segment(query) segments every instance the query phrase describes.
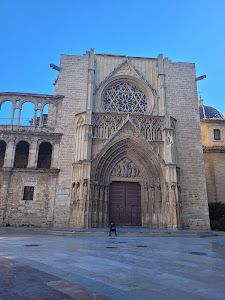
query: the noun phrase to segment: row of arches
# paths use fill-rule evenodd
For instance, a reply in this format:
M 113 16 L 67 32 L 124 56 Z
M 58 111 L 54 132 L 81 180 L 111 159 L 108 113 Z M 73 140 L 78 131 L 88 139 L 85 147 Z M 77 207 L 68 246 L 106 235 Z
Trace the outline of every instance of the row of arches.
M 21 104 L 17 103 L 14 106 L 13 103 L 9 100 L 5 100 L 7 101 L 3 101 L 0 105 L 0 125 L 7 125 L 30 126 L 46 126 L 47 124 L 48 115 L 49 109 L 49 105 L 47 102 L 44 106 L 39 102 L 37 107 L 35 107 L 35 104 L 31 102 L 26 101 Z
M 28 164 L 30 146 L 28 142 L 25 141 L 21 141 L 17 143 L 15 151 L 14 162 L 13 167 L 16 168 L 27 168 Z M 40 169 L 45 168 L 49 169 L 51 167 L 52 153 L 52 145 L 48 142 L 42 142 L 39 146 L 38 153 L 37 168 Z M 3 139 L 0 142 L 0 167 L 3 167 L 4 165 L 6 150 L 6 143 Z

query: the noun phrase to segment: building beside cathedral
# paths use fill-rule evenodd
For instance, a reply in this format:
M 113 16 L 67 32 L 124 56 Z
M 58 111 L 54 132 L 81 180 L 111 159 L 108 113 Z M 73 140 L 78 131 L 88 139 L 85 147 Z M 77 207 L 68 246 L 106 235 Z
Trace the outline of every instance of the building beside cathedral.
M 59 73 L 55 85 L 55 95 L 28 94 L 8 92 L 0 94 L 0 102 L 1 108 L 8 100 L 12 105 L 12 113 L 10 123 L 0 126 L 0 186 L 1 224 L 15 226 L 49 226 L 86 228 L 93 227 L 106 227 L 111 220 L 119 226 L 141 226 L 155 228 L 172 228 L 209 229 L 208 205 L 201 136 L 195 69 L 194 63 L 176 63 L 160 55 L 156 58 L 129 57 L 120 55 L 96 54 L 92 49 L 82 56 L 68 55 L 61 55 L 60 67 L 52 66 Z M 32 102 L 34 113 L 32 120 L 24 124 L 21 117 L 24 105 L 28 102 Z M 48 114 L 43 110 L 48 104 Z
M 201 121 L 201 129 L 203 150 L 203 154 L 205 169 L 207 188 L 208 202 L 211 203 L 219 202 L 221 203 L 225 203 L 225 119 L 223 115 L 217 110 L 213 107 L 205 106 L 201 98 L 199 101 L 199 109 Z

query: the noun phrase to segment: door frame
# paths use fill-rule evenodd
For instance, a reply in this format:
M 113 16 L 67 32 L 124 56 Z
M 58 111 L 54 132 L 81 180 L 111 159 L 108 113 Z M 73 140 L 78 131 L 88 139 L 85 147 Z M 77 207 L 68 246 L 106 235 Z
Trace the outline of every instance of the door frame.
M 111 191 L 111 184 L 114 182 L 134 183 L 138 183 L 140 186 L 140 214 L 141 212 L 140 221 L 141 225 L 121 225 L 124 226 L 142 226 L 142 181 L 144 181 L 140 178 L 122 178 L 110 177 L 109 192 L 110 190 L 109 197 L 108 214 L 108 220 L 110 220 L 110 209 Z M 131 222 L 132 224 L 132 219 Z M 117 180 L 114 180 L 115 179 Z M 125 200 L 126 202 L 126 199 Z

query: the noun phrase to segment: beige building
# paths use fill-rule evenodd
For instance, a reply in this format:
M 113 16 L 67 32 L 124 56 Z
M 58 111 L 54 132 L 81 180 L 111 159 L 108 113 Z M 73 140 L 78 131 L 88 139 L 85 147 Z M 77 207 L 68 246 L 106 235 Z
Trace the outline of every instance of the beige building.
M 175 63 L 160 55 L 156 58 L 130 57 L 119 55 L 95 54 L 92 49 L 82 56 L 62 55 L 60 67 L 52 66 L 59 74 L 55 84 L 55 95 L 44 95 L 13 93 L 0 93 L 0 103 L 2 107 L 7 100 L 12 104 L 12 115 L 9 124 L 0 126 L 0 184 L 1 224 L 6 225 L 16 225 L 72 227 L 84 228 L 108 226 L 109 221 L 114 221 L 119 226 L 140 226 L 156 228 L 175 228 L 209 229 L 208 207 L 198 106 L 195 67 L 194 63 Z M 32 102 L 34 115 L 27 125 L 20 120 L 23 107 L 28 102 Z M 44 108 L 48 104 L 48 114 L 44 113 Z M 18 116 L 15 121 L 15 110 Z
M 203 154 L 205 169 L 207 187 L 207 191 L 208 199 L 209 203 L 218 202 L 225 203 L 225 118 L 219 111 L 214 108 L 207 106 L 203 105 L 203 101 L 200 97 L 199 103 L 199 107 L 201 122 L 201 129 L 203 150 Z

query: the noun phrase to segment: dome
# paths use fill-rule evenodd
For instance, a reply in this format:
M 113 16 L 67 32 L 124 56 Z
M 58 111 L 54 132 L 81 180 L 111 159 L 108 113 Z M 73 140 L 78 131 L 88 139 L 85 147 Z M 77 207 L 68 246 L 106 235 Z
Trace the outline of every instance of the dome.
M 225 119 L 223 115 L 216 109 L 212 107 L 203 105 L 203 101 L 200 96 L 199 105 L 199 109 L 200 119 L 214 119 L 223 120 Z

